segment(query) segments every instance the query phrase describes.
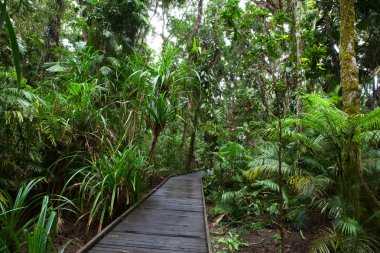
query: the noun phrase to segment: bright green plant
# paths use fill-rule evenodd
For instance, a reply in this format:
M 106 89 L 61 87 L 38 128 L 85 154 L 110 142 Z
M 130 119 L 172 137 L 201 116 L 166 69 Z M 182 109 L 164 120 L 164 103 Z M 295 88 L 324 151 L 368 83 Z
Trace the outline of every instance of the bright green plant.
M 28 252 L 31 253 L 57 252 L 55 248 L 55 241 L 57 225 L 57 219 L 58 219 L 56 211 L 53 208 L 49 207 L 49 196 L 44 196 L 42 203 L 41 210 L 37 222 L 34 226 L 34 228 L 31 232 L 25 231 L 27 238 Z M 70 243 L 68 241 L 59 251 L 59 253 L 64 252 L 65 247 Z
M 9 193 L 5 191 L 0 191 L 0 220 L 1 224 L 0 235 L 0 246 L 1 252 L 23 252 L 25 241 L 29 252 L 33 253 L 56 252 L 54 241 L 56 234 L 58 216 L 55 208 L 52 207 L 50 200 L 60 202 L 60 208 L 65 209 L 66 204 L 71 205 L 74 203 L 61 196 L 56 196 L 51 200 L 48 195 L 41 198 L 41 195 L 32 195 L 32 192 L 43 179 L 33 180 L 20 188 L 14 200 Z M 42 204 L 39 215 L 34 216 L 29 213 L 30 209 L 34 208 L 41 202 Z M 63 252 L 64 246 L 60 252 Z
M 219 240 L 218 242 L 226 246 L 221 249 L 223 250 L 218 252 L 222 253 L 230 253 L 239 252 L 239 247 L 244 246 L 248 246 L 248 243 L 246 243 L 242 242 L 239 235 L 238 234 L 234 234 L 229 231 L 228 235 L 220 239 Z
M 41 180 L 32 180 L 26 185 L 21 187 L 18 192 L 14 200 L 9 193 L 5 191 L 1 191 L 2 198 L 0 200 L 0 220 L 2 225 L 0 231 L 0 244 L 1 242 L 0 248 L 4 248 L 4 252 L 21 252 L 22 248 L 21 246 L 23 241 L 24 231 L 30 228 L 33 222 L 33 217 L 28 215 L 28 210 L 36 204 L 37 198 L 31 198 L 31 192 L 37 183 L 38 184 Z
M 154 154 L 158 138 L 162 132 L 166 127 L 168 123 L 175 119 L 176 114 L 176 110 L 173 106 L 171 101 L 166 98 L 166 92 L 158 95 L 152 95 L 145 107 L 146 115 L 147 115 L 146 120 L 147 123 L 153 131 L 153 137 L 148 156 L 150 160 L 152 159 Z
M 121 151 L 112 149 L 107 153 L 89 162 L 90 164 L 79 170 L 74 174 L 70 180 L 79 175 L 83 178 L 80 184 L 80 188 L 82 209 L 86 203 L 90 207 L 88 223 L 88 227 L 99 217 L 99 221 L 98 232 L 102 229 L 103 223 L 107 216 L 111 218 L 118 207 L 124 208 L 128 205 L 137 201 L 142 189 L 141 175 L 141 171 L 144 160 L 136 148 L 126 148 Z

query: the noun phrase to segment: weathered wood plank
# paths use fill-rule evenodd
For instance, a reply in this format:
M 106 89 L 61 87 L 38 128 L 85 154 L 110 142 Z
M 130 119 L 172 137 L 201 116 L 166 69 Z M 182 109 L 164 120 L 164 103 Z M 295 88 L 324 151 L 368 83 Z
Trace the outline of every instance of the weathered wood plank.
M 196 251 L 198 248 L 201 252 L 207 250 L 207 245 L 205 240 L 201 238 L 196 238 L 180 236 L 150 235 L 130 233 L 126 233 L 116 232 L 112 231 L 99 241 L 99 244 L 115 245 L 122 246 L 145 247 L 153 249 L 181 250 Z

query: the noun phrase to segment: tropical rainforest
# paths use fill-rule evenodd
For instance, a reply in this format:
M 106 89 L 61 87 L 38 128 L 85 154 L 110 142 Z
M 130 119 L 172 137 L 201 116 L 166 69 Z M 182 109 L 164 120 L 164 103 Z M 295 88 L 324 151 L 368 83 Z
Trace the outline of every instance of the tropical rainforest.
M 155 0 L 0 0 L 0 252 L 74 252 L 167 176 L 199 170 L 206 172 L 203 182 L 214 252 L 380 252 L 380 88 L 380 0 Z

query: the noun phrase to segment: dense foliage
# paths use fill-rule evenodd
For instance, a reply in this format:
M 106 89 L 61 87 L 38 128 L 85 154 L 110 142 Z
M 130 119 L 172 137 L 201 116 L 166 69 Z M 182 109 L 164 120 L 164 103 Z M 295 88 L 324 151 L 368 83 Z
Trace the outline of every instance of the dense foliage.
M 380 53 L 379 33 L 380 1 L 314 0 L 221 1 L 186 1 L 94 0 L 0 1 L 0 252 L 47 252 L 64 251 L 70 241 L 59 244 L 57 238 L 65 228 L 65 220 L 85 221 L 83 232 L 99 231 L 166 176 L 202 168 L 206 173 L 204 184 L 211 215 L 234 226 L 243 226 L 251 231 L 263 227 L 273 227 L 280 230 L 280 251 L 284 252 L 285 230 L 303 231 L 310 226 L 324 224 L 318 238 L 311 246 L 310 252 L 375 252 L 379 251 L 380 205 L 380 87 L 377 80 L 380 70 Z M 242 244 L 239 235 L 231 234 L 219 242 L 227 245 L 226 252 L 237 251 Z M 158 30 L 153 37 L 164 42 L 158 54 L 147 41 L 154 27 Z M 151 22 L 159 15 L 163 24 Z

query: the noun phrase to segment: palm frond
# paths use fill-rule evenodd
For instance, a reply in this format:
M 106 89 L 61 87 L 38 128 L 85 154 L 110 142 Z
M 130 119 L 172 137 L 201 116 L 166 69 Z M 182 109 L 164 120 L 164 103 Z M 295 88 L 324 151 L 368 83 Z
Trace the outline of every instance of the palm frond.
M 362 228 L 359 224 L 358 221 L 352 218 L 343 215 L 332 221 L 332 224 L 335 230 L 343 234 L 344 235 L 353 236 L 357 236 L 362 233 L 363 233 L 363 229 Z
M 317 240 L 314 241 L 309 251 L 311 253 L 332 253 L 336 252 L 337 245 L 336 244 L 337 233 L 332 229 L 329 228 L 321 232 L 323 233 L 319 236 Z
M 264 187 L 269 189 L 275 192 L 279 192 L 279 187 L 277 183 L 271 180 L 267 179 L 268 180 L 260 180 L 254 181 L 256 182 L 251 185 L 255 186 Z

